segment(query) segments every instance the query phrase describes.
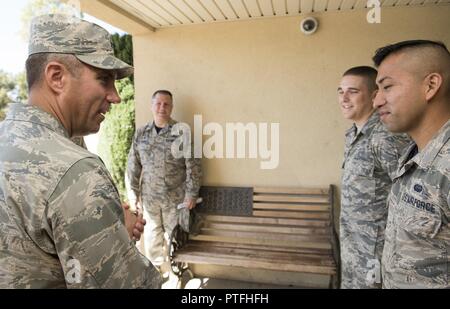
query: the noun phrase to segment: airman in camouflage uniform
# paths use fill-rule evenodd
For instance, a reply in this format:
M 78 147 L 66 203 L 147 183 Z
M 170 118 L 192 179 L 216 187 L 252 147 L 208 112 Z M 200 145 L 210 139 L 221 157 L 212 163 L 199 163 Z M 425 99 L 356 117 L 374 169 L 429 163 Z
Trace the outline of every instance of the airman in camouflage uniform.
M 375 80 L 377 71 L 369 67 L 358 67 L 348 70 L 344 75 L 338 90 L 340 103 L 345 118 L 355 121 L 353 125 L 346 133 L 346 142 L 343 168 L 340 225 L 341 261 L 342 273 L 341 288 L 380 288 L 381 267 L 380 263 L 384 241 L 384 233 L 387 215 L 386 200 L 397 169 L 397 163 L 402 149 L 408 145 L 409 139 L 404 136 L 393 135 L 386 130 L 381 122 L 378 114 L 374 112 L 372 105 L 373 93 L 376 89 Z
M 69 138 L 98 130 L 100 123 L 104 118 L 101 114 L 112 104 L 121 102 L 114 87 L 114 79 L 118 76 L 125 77 L 133 71 L 132 67 L 114 58 L 107 31 L 93 24 L 61 15 L 44 15 L 33 20 L 31 33 L 29 57 L 27 61 L 27 75 L 29 86 L 29 104 L 11 104 L 5 120 L 0 125 L 0 278 L 0 288 L 156 288 L 161 286 L 161 279 L 155 268 L 136 248 L 125 225 L 130 222 L 130 215 L 122 209 L 118 192 L 107 170 L 99 158 L 73 143 Z M 89 107 L 95 107 L 86 114 L 81 110 Z M 67 66 L 66 61 L 71 61 L 72 67 Z M 45 57 L 53 57 L 51 62 Z
M 379 49 L 374 58 L 375 64 L 379 67 L 378 82 L 380 90 L 375 100 L 375 105 L 379 110 L 382 121 L 391 132 L 407 132 L 415 142 L 406 152 L 400 161 L 399 172 L 394 181 L 388 201 L 389 213 L 386 230 L 386 238 L 382 261 L 383 288 L 450 288 L 450 157 L 450 54 L 443 43 L 421 40 L 401 42 Z
M 159 90 L 153 95 L 152 102 L 153 121 L 137 130 L 129 155 L 127 173 L 129 188 L 129 198 L 131 204 L 140 204 L 144 209 L 144 218 L 148 221 L 144 235 L 144 252 L 154 265 L 160 266 L 162 273 L 166 273 L 168 269 L 168 254 L 167 239 L 179 220 L 179 210 L 177 206 L 184 202 L 189 209 L 193 208 L 199 193 L 201 178 L 201 164 L 200 159 L 195 159 L 192 155 L 187 158 L 174 156 L 171 149 L 173 142 L 180 138 L 180 134 L 172 130 L 177 122 L 170 118 L 172 107 L 172 94 L 165 90 Z

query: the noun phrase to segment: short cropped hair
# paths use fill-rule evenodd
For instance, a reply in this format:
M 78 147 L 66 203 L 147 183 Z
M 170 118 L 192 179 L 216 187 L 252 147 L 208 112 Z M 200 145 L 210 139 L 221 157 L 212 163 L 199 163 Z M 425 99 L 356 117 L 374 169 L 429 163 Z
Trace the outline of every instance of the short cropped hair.
M 355 76 L 359 76 L 365 78 L 367 82 L 367 87 L 368 87 L 370 91 L 374 91 L 378 89 L 376 82 L 377 74 L 378 74 L 377 70 L 371 67 L 367 66 L 359 66 L 348 69 L 342 76 L 346 76 L 350 75 Z
M 447 48 L 445 44 L 439 41 L 421 40 L 407 40 L 409 41 L 404 41 L 389 45 L 378 49 L 375 54 L 373 58 L 372 58 L 376 66 L 379 67 L 382 62 L 390 55 L 394 53 L 398 52 L 407 48 L 425 47 L 426 46 L 430 47 L 441 48 L 450 56 L 450 53 Z
M 42 79 L 45 68 L 49 62 L 56 61 L 62 63 L 67 69 L 72 76 L 79 76 L 80 72 L 82 68 L 82 63 L 73 55 L 69 54 L 47 53 L 39 53 L 37 54 L 30 55 L 26 62 L 26 73 L 27 79 L 28 89 L 31 90 L 33 86 L 39 83 Z
M 171 92 L 167 90 L 157 90 L 152 96 L 152 100 L 155 99 L 158 94 L 170 96 L 170 97 L 173 101 L 173 96 Z

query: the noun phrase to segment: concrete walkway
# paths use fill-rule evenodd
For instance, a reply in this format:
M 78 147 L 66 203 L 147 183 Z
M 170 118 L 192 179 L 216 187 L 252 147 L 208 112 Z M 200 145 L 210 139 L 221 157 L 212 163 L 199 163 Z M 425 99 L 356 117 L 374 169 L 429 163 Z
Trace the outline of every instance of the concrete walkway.
M 275 285 L 256 283 L 222 279 L 212 278 L 194 278 L 185 283 L 183 281 L 180 288 L 180 286 L 177 276 L 171 276 L 169 280 L 163 284 L 162 289 L 176 289 L 181 288 L 186 289 L 297 289 L 300 287 L 285 286 Z

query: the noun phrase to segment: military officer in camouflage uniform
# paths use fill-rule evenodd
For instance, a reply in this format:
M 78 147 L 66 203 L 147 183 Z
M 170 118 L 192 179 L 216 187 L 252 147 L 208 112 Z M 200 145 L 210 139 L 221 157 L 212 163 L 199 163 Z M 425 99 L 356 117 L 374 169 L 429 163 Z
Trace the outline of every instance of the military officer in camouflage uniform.
M 160 267 L 161 272 L 165 274 L 169 272 L 167 239 L 178 221 L 179 213 L 178 205 L 184 202 L 189 210 L 195 207 L 200 188 L 201 176 L 201 164 L 200 159 L 196 159 L 192 156 L 178 158 L 172 151 L 172 144 L 180 137 L 178 130 L 174 130 L 175 121 L 171 117 L 173 106 L 173 96 L 168 90 L 157 90 L 152 97 L 152 111 L 154 120 L 137 130 L 129 155 L 127 173 L 129 187 L 130 203 L 140 205 L 144 210 L 144 217 L 148 222 L 144 236 L 144 250 L 146 254 L 154 264 Z
M 341 80 L 338 90 L 339 102 L 344 118 L 354 121 L 353 125 L 346 133 L 346 142 L 343 168 L 340 225 L 341 261 L 342 273 L 341 288 L 380 288 L 380 264 L 384 239 L 384 233 L 387 215 L 386 200 L 395 174 L 400 153 L 409 141 L 407 137 L 393 135 L 386 130 L 380 121 L 378 113 L 374 112 L 372 104 L 377 90 L 375 81 L 377 73 L 375 69 L 365 66 L 352 68 L 345 72 Z
M 383 287 L 388 288 L 450 288 L 450 131 L 450 53 L 444 44 L 437 42 L 417 40 L 401 42 L 379 49 L 373 59 L 379 70 L 377 80 L 380 90 L 375 100 L 375 105 L 379 111 L 382 121 L 391 132 L 407 132 L 415 143 L 405 153 L 400 162 L 400 168 L 393 185 L 388 201 L 389 213 L 386 231 L 386 238 L 382 261 Z
M 117 190 L 107 170 L 99 158 L 73 143 L 70 138 L 97 132 L 111 104 L 120 102 L 114 83 L 115 79 L 131 75 L 134 69 L 114 57 L 108 32 L 96 25 L 66 15 L 43 15 L 32 20 L 28 60 L 26 64 L 29 95 L 29 104 L 11 104 L 5 120 L 0 125 L 0 279 L 0 288 L 160 288 L 161 278 L 154 266 L 140 253 L 130 238 L 136 219 L 127 211 L 123 211 Z

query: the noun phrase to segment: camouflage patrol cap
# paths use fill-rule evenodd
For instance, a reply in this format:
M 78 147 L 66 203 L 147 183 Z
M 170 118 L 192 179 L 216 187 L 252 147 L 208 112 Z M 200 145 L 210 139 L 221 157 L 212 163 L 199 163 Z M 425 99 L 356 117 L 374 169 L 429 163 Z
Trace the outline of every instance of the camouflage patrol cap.
M 31 23 L 29 50 L 28 56 L 40 53 L 53 53 L 72 54 L 82 62 L 96 68 L 108 70 L 115 70 L 117 73 L 117 79 L 119 79 L 132 75 L 134 70 L 133 67 L 115 57 L 111 42 L 111 36 L 105 29 L 95 24 L 85 21 L 73 16 L 61 14 L 51 14 L 49 15 L 42 15 L 34 18 Z

